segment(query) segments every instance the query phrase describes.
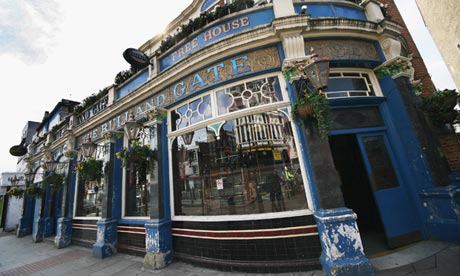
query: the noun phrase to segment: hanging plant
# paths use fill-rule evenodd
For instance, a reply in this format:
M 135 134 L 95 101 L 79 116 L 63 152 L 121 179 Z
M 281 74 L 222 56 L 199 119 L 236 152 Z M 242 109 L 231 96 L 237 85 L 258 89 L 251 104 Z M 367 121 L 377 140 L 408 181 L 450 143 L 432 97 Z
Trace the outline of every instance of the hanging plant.
M 124 133 L 120 131 L 106 131 L 108 132 L 104 132 L 103 135 L 104 139 L 109 140 L 112 142 L 114 142 L 118 139 L 123 137 L 124 135 Z
M 382 78 L 386 75 L 394 76 L 401 72 L 402 72 L 404 66 L 403 62 L 404 63 L 400 58 L 398 58 L 391 64 L 384 66 L 381 67 L 377 70 L 375 72 L 377 78 Z
M 156 151 L 152 150 L 149 144 L 142 145 L 140 141 L 133 140 L 128 148 L 126 147 L 122 148 L 122 150 L 116 153 L 116 158 L 121 160 L 124 166 L 128 166 L 128 163 L 133 163 L 137 165 L 144 166 L 148 168 L 153 168 L 154 161 L 156 157 Z
M 64 152 L 64 156 L 68 158 L 69 159 L 73 159 L 78 155 L 78 151 L 76 150 L 68 150 Z
M 302 119 L 303 121 L 312 120 L 317 121 L 315 126 L 320 136 L 320 137 L 324 139 L 328 137 L 328 134 L 332 120 L 330 115 L 329 102 L 324 93 L 320 92 L 311 92 L 309 93 L 305 93 L 303 97 L 299 98 L 295 103 L 292 109 L 292 116 L 294 120 L 299 123 Z
M 39 187 L 35 184 L 30 184 L 25 190 L 25 194 L 26 196 L 38 198 L 43 196 L 44 194 L 44 190 L 40 187 Z
M 206 11 L 202 13 L 198 17 L 189 20 L 188 24 L 183 24 L 177 29 L 177 33 L 173 36 L 169 35 L 162 40 L 159 49 L 160 52 L 163 53 L 174 46 L 183 39 L 187 37 L 195 31 L 204 27 L 210 23 L 221 18 L 221 17 L 250 8 L 254 7 L 254 0 L 236 0 L 231 3 L 216 8 L 215 11 Z
M 298 70 L 295 67 L 291 66 L 287 66 L 283 69 L 282 73 L 285 79 L 289 81 L 290 83 L 293 80 L 298 78 L 299 74 Z
M 426 97 L 422 97 L 422 109 L 425 113 L 430 121 L 434 126 L 441 126 L 445 124 L 452 124 L 459 119 L 459 115 L 458 111 L 454 109 L 458 102 L 459 94 L 455 89 L 453 90 L 446 89 L 442 91 L 439 90 Z
M 167 118 L 167 111 L 163 108 L 155 106 L 150 109 L 146 110 L 146 113 L 149 119 L 149 120 L 153 120 L 162 121 Z
M 85 161 L 78 162 L 75 168 L 79 175 L 79 178 L 87 181 L 91 181 L 98 180 L 104 176 L 103 171 L 103 161 L 101 160 L 97 160 L 93 158 L 91 158 Z
M 52 193 L 53 193 L 57 190 L 60 190 L 63 184 L 64 180 L 64 176 L 61 174 L 56 173 L 52 172 L 44 177 L 43 180 L 43 190 L 47 191 L 46 190 L 47 187 L 50 186 L 51 192 Z
M 17 186 L 13 186 L 5 193 L 9 196 L 20 198 L 22 198 L 24 195 L 24 189 L 21 188 Z

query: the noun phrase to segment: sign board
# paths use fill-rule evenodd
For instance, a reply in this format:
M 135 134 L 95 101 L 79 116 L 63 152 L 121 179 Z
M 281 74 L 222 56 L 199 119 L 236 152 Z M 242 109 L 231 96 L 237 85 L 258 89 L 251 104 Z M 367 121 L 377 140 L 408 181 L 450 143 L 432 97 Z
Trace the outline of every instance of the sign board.
M 12 186 L 13 183 L 11 181 L 12 179 L 16 179 L 19 180 L 15 184 L 20 186 L 21 185 L 25 185 L 25 178 L 24 173 L 20 172 L 6 172 L 1 174 L 1 184 L 0 186 L 6 187 L 7 186 Z
M 9 151 L 11 155 L 19 157 L 25 155 L 27 152 L 27 148 L 21 145 L 14 145 L 16 146 L 12 146 Z
M 220 178 L 216 179 L 216 184 L 217 190 L 223 190 L 224 188 L 224 183 L 223 178 Z
M 125 60 L 133 66 L 134 66 L 139 69 L 143 69 L 144 68 L 150 64 L 150 60 L 148 56 L 146 54 L 139 50 L 132 48 L 128 48 L 123 52 L 123 56 Z

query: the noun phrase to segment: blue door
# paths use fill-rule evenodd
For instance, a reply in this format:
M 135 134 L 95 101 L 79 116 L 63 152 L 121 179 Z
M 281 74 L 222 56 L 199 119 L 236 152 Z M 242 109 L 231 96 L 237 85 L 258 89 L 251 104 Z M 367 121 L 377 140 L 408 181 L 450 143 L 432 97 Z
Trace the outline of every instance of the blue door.
M 417 218 L 416 210 L 409 197 L 407 189 L 401 179 L 395 166 L 394 157 L 386 137 L 384 133 L 374 133 L 372 134 L 362 134 L 358 135 L 359 144 L 374 196 L 385 231 L 388 244 L 392 248 L 397 247 L 417 241 L 421 239 L 420 227 Z

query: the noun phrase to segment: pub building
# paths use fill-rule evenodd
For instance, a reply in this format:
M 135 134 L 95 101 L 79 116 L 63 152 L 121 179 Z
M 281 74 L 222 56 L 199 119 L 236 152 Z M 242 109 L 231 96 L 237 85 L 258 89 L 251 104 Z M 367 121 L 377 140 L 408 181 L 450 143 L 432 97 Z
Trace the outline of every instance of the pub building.
M 402 33 L 404 27 L 387 17 L 380 1 L 298 1 L 292 0 L 252 1 L 195 0 L 167 27 L 166 34 L 153 37 L 138 48 L 128 48 L 122 55 L 136 70 L 124 80 L 107 88 L 74 108 L 72 115 L 63 116 L 58 106 L 44 119 L 24 158 L 28 187 L 44 189 L 44 196 L 25 196 L 25 205 L 17 236 L 31 235 L 35 242 L 51 238 L 58 249 L 73 244 L 91 247 L 95 257 L 104 258 L 120 252 L 144 257 L 145 269 L 163 269 L 175 259 L 201 266 L 234 271 L 268 273 L 322 269 L 329 275 L 372 275 L 370 244 L 377 244 L 386 250 L 428 239 L 459 240 L 459 218 L 451 215 L 460 193 L 456 185 L 441 177 L 443 170 L 434 166 L 447 162 L 424 148 L 437 142 L 426 138 L 427 132 L 412 103 L 416 98 L 412 89 L 417 81 L 408 44 Z M 316 93 L 326 99 L 331 120 L 299 119 L 291 112 L 302 98 Z M 402 64 L 396 73 L 379 75 L 381 68 Z M 320 128 L 324 122 L 328 126 L 324 135 Z

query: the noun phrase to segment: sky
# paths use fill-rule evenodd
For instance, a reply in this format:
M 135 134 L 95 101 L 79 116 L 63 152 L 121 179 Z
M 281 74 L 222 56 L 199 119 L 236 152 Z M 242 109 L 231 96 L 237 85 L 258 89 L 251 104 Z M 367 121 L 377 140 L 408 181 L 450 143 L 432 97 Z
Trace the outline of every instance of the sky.
M 192 2 L 192 0 L 168 0 L 168 8 L 165 8 L 165 2 L 156 0 L 133 0 L 127 1 L 95 0 L 0 0 L 0 125 L 3 130 L 0 146 L 0 172 L 16 172 L 17 158 L 9 154 L 9 148 L 20 143 L 22 131 L 28 121 L 41 122 L 45 111 L 49 111 L 62 99 L 68 99 L 80 102 L 90 95 L 114 83 L 114 78 L 118 72 L 129 69 L 129 64 L 122 58 L 122 52 L 127 48 L 137 48 L 154 36 L 158 34 Z M 442 89 L 455 87 L 446 66 L 422 21 L 414 0 L 395 0 L 398 6 L 426 64 L 436 86 Z

